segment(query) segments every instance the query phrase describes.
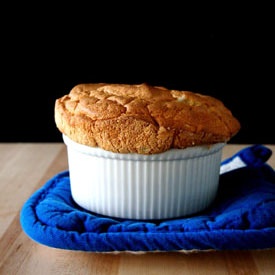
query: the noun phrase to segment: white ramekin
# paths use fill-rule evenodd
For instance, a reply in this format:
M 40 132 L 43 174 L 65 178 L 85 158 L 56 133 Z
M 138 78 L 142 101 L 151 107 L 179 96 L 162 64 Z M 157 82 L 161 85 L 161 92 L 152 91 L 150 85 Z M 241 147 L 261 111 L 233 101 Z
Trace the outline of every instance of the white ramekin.
M 226 143 L 219 143 L 214 145 L 193 147 L 184 149 L 172 149 L 163 153 L 150 155 L 112 153 L 103 149 L 78 144 L 63 134 L 63 140 L 67 147 L 70 181 L 72 197 L 78 205 L 87 210 L 100 214 L 118 218 L 137 219 L 165 219 L 189 215 L 205 209 L 214 199 L 217 193 L 222 150 Z

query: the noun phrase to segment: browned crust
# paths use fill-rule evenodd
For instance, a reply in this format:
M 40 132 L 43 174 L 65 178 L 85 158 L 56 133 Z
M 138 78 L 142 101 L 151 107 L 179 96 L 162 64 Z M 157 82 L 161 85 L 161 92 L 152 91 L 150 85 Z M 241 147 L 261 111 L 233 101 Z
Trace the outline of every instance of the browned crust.
M 77 142 L 88 146 L 97 147 L 113 152 L 126 153 L 152 154 L 163 152 L 171 148 L 184 148 L 197 145 L 211 144 L 219 142 L 228 142 L 240 129 L 240 123 L 224 105 L 220 100 L 209 96 L 187 91 L 170 90 L 163 87 L 150 86 L 144 83 L 136 85 L 124 84 L 112 84 L 99 83 L 95 84 L 80 84 L 76 86 L 66 95 L 56 100 L 54 113 L 56 125 L 60 132 Z

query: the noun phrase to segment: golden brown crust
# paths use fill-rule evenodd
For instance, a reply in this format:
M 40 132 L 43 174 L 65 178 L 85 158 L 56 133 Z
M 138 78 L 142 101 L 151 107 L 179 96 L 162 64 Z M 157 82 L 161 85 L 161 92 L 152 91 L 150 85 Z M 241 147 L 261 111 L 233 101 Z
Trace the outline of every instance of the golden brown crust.
M 212 97 L 188 91 L 169 90 L 163 87 L 151 86 L 143 83 L 138 85 L 96 83 L 98 84 L 80 84 L 76 86 L 66 95 L 56 100 L 54 116 L 57 128 L 64 134 L 76 142 L 93 147 L 98 147 L 112 152 L 127 153 L 152 154 L 163 152 L 171 148 L 184 148 L 197 145 L 210 144 L 221 142 L 228 142 L 240 129 L 240 123 L 224 105 L 221 101 Z

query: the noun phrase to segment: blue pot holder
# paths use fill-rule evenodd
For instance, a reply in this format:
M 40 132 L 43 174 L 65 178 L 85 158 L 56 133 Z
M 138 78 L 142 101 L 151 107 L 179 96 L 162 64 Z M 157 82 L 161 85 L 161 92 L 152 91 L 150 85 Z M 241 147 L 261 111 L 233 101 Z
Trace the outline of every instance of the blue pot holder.
M 26 235 L 37 243 L 54 248 L 92 252 L 139 252 L 184 251 L 233 250 L 266 249 L 275 247 L 275 170 L 265 162 L 270 158 L 272 151 L 264 145 L 256 144 L 245 148 L 221 163 L 221 170 L 218 193 L 214 202 L 205 210 L 190 216 L 163 220 L 137 220 L 121 219 L 100 215 L 87 211 L 76 204 L 73 200 L 71 195 L 69 171 L 62 171 L 50 179 L 25 202 L 21 210 L 20 217 L 21 226 Z

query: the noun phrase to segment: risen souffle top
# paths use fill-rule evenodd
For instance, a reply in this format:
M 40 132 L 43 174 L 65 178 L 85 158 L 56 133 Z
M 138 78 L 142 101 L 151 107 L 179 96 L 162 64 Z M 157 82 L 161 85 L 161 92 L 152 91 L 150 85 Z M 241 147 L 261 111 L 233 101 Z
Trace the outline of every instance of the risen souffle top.
M 164 87 L 151 86 L 144 83 L 136 85 L 125 84 L 90 83 L 92 84 L 80 84 L 76 86 L 66 95 L 56 100 L 54 113 L 56 125 L 59 131 L 77 143 L 94 147 L 98 147 L 111 152 L 122 153 L 154 154 L 163 152 L 173 148 L 181 149 L 192 146 L 201 145 L 209 145 L 221 142 L 228 142 L 240 129 L 240 124 L 229 109 L 219 100 L 210 96 L 188 91 L 171 90 Z

